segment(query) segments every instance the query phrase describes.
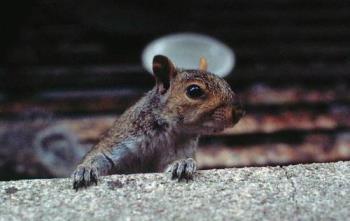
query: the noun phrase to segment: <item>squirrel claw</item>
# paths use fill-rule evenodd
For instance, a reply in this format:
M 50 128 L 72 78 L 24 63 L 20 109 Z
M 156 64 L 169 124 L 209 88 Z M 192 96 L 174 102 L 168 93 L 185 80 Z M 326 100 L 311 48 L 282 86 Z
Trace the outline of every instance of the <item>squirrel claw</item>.
M 189 180 L 193 180 L 193 176 L 196 170 L 196 163 L 192 158 L 188 158 L 188 159 L 179 160 L 174 162 L 168 169 L 167 172 L 169 172 L 171 174 L 171 178 L 172 180 L 177 179 L 178 181 L 185 180 L 188 182 Z
M 85 188 L 92 185 L 93 184 L 97 185 L 98 179 L 98 174 L 96 168 L 93 167 L 83 166 L 82 165 L 77 167 L 72 176 L 73 180 L 73 189 L 75 189 L 77 191 L 82 188 Z

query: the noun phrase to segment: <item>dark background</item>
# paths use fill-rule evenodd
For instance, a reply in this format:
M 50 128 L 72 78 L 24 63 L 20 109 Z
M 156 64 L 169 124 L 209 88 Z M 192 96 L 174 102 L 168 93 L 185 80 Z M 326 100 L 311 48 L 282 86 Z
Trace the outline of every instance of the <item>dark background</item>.
M 284 165 L 300 163 L 326 162 L 350 159 L 350 94 L 349 89 L 350 73 L 350 1 L 298 0 L 172 1 L 131 1 L 122 3 L 117 1 L 66 0 L 26 1 L 16 0 L 1 4 L 0 13 L 0 180 L 23 178 L 68 176 L 79 159 L 98 139 L 99 135 L 109 127 L 115 118 L 153 86 L 152 77 L 141 66 L 141 52 L 149 42 L 166 34 L 181 32 L 195 32 L 209 35 L 223 41 L 233 49 L 237 58 L 236 68 L 226 79 L 243 100 L 247 110 L 247 116 L 233 129 L 218 135 L 203 137 L 196 157 L 202 169 L 247 166 Z

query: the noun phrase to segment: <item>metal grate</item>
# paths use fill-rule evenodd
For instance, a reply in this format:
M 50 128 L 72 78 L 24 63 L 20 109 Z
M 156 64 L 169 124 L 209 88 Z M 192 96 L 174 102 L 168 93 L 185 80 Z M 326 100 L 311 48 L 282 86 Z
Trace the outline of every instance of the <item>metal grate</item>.
M 248 115 L 237 127 L 221 134 L 202 138 L 198 155 L 198 160 L 202 168 L 260 165 L 272 165 L 350 160 L 350 94 L 349 90 L 350 74 L 350 2 L 341 0 L 331 1 L 319 0 L 303 1 L 295 0 L 243 1 L 199 1 L 173 2 L 163 6 L 154 1 L 121 3 L 107 1 L 103 4 L 96 1 L 59 1 L 53 0 L 40 3 L 28 1 L 28 11 L 19 11 L 8 16 L 7 21 L 19 15 L 23 19 L 15 23 L 4 36 L 12 41 L 0 43 L 6 53 L 0 54 L 0 133 L 4 134 L 10 128 L 16 128 L 23 123 L 19 116 L 34 108 L 44 109 L 56 116 L 53 124 L 64 126 L 77 134 L 81 144 L 87 148 L 97 141 L 98 135 L 108 128 L 116 117 L 153 85 L 152 78 L 140 65 L 140 54 L 144 46 L 153 39 L 167 33 L 188 31 L 204 33 L 221 39 L 234 49 L 237 56 L 237 65 L 234 71 L 227 79 L 235 91 L 241 95 L 247 106 Z M 10 167 L 15 168 L 24 163 L 17 156 L 22 148 L 8 144 L 1 147 L 0 156 L 0 168 Z M 54 176 L 58 174 L 40 169 L 33 172 L 25 168 L 18 172 L 33 176 Z M 28 144 L 28 156 L 34 159 L 29 164 L 40 165 L 40 161 Z

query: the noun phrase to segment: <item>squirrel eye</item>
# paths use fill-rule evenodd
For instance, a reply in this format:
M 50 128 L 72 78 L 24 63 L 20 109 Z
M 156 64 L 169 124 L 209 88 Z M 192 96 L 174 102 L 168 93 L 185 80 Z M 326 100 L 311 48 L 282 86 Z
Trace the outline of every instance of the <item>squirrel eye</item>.
M 191 86 L 187 87 L 187 96 L 194 99 L 202 97 L 204 94 L 203 90 L 197 85 L 189 85 Z

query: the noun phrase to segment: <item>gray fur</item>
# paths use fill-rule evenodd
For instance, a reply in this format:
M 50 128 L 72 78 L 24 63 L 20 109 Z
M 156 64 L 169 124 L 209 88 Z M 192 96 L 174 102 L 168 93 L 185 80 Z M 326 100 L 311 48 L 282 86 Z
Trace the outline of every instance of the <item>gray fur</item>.
M 80 164 L 72 176 L 74 181 L 74 188 L 77 189 L 83 186 L 87 186 L 97 181 L 91 179 L 98 176 L 118 173 L 119 174 L 126 174 L 140 172 L 163 172 L 173 162 L 181 159 L 194 158 L 194 154 L 197 146 L 199 135 L 186 135 L 181 133 L 175 122 L 170 122 L 166 119 L 156 115 L 153 111 L 158 109 L 154 107 L 160 104 L 158 99 L 152 98 L 155 94 L 151 91 L 132 108 L 133 114 L 129 121 L 142 122 L 142 125 L 135 126 L 143 129 L 134 132 L 131 127 L 129 135 L 119 140 L 118 139 L 107 147 L 105 143 L 97 144 L 85 157 L 82 164 Z M 138 109 L 139 106 L 148 107 L 146 111 L 148 116 L 145 118 L 143 110 Z M 120 127 L 117 120 L 114 126 L 107 134 L 114 133 L 116 126 Z M 154 103 L 154 100 L 157 100 L 158 104 Z M 155 130 L 154 125 L 158 125 Z M 162 125 L 168 125 L 163 128 Z
M 199 135 L 222 130 L 227 126 L 232 125 L 233 120 L 239 119 L 238 110 L 232 104 L 235 98 L 234 94 L 227 83 L 222 79 L 208 72 L 194 70 L 182 71 L 176 70 L 168 58 L 161 56 L 155 56 L 153 69 L 156 77 L 156 86 L 144 96 L 141 100 L 131 107 L 116 121 L 111 129 L 103 136 L 101 140 L 84 158 L 73 174 L 73 186 L 75 190 L 97 183 L 98 176 L 117 173 L 121 174 L 147 172 L 162 172 L 168 167 L 168 171 L 172 174 L 172 178 L 191 180 L 197 168 L 193 158 L 198 143 Z M 199 84 L 206 98 L 197 100 L 186 93 L 187 89 L 192 84 Z

